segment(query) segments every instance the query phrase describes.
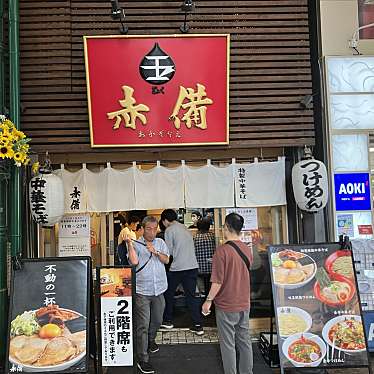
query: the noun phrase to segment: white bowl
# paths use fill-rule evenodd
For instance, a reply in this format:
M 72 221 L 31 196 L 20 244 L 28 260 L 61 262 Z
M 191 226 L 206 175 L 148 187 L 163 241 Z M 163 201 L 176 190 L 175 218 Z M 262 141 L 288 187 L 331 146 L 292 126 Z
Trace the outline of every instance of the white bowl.
M 279 317 L 282 314 L 293 314 L 299 316 L 306 322 L 307 326 L 304 331 L 300 331 L 300 333 L 307 332 L 312 326 L 313 321 L 312 318 L 309 313 L 302 309 L 297 307 L 290 307 L 287 306 L 283 307 L 278 307 L 277 310 L 277 322 Z M 280 335 L 283 337 L 287 337 L 290 335 Z M 278 324 L 278 329 L 280 333 L 280 331 L 279 326 Z
M 85 357 L 87 351 L 83 351 L 77 356 L 73 359 L 69 361 L 60 364 L 49 366 L 38 367 L 21 363 L 10 357 L 9 356 L 10 368 L 13 363 L 17 366 L 21 366 L 23 372 L 34 372 L 55 371 L 62 371 L 69 368 L 70 367 L 77 363 L 83 358 Z
M 322 333 L 322 335 L 324 339 L 330 346 L 339 351 L 345 352 L 348 353 L 356 353 L 366 351 L 366 345 L 364 349 L 355 350 L 349 350 L 340 348 L 333 344 L 328 335 L 329 330 L 337 323 L 346 319 L 349 318 L 353 319 L 362 323 L 362 318 L 358 315 L 340 315 L 340 316 L 333 318 L 327 322 L 323 328 Z
M 326 345 L 324 341 L 318 336 L 314 334 L 308 333 L 298 333 L 288 337 L 284 342 L 282 346 L 282 351 L 285 357 L 296 367 L 315 367 L 319 366 L 326 354 Z M 295 361 L 289 357 L 288 350 L 291 344 L 302 337 L 302 336 L 307 339 L 312 341 L 320 346 L 321 352 L 321 357 L 317 360 L 313 362 L 309 363 L 303 363 Z
M 311 276 L 303 281 L 298 283 L 293 284 L 289 284 L 279 283 L 274 280 L 274 284 L 279 287 L 281 287 L 287 289 L 295 289 L 303 286 L 310 282 L 314 277 L 316 273 L 317 269 L 316 263 L 315 262 L 310 256 L 306 255 L 304 256 L 309 257 L 312 262 L 314 266 L 314 270 Z M 274 278 L 274 266 L 272 266 L 273 276 Z
M 79 354 L 79 355 L 68 361 L 60 364 L 47 366 L 39 367 L 33 365 L 29 365 L 21 363 L 16 360 L 9 355 L 9 367 L 10 369 L 12 364 L 21 366 L 23 372 L 33 372 L 56 371 L 62 371 L 72 366 L 77 363 L 84 358 L 87 352 L 85 350 Z M 75 311 L 64 308 L 59 309 L 74 313 L 79 317 L 83 315 Z

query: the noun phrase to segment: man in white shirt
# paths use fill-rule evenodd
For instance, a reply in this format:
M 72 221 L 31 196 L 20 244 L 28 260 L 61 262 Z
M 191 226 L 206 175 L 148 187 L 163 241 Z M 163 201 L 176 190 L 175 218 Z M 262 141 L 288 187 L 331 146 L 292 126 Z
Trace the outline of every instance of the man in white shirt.
M 169 252 L 168 248 L 163 240 L 156 237 L 158 226 L 158 222 L 156 218 L 152 216 L 148 216 L 143 219 L 142 224 L 144 228 L 144 235 L 134 243 L 129 236 L 125 237 L 128 247 L 128 258 L 130 263 L 136 266 L 136 311 L 137 333 L 137 349 L 138 361 L 137 365 L 140 371 L 144 374 L 151 374 L 155 372 L 149 361 L 149 352 L 154 353 L 160 350 L 155 342 L 157 332 L 161 324 L 165 305 L 163 293 L 167 290 L 167 280 L 165 266 L 169 261 Z

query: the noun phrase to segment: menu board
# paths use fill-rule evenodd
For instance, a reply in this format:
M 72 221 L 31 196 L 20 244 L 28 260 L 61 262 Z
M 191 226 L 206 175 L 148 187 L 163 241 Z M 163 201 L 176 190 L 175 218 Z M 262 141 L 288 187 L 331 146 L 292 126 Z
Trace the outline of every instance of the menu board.
M 364 322 L 367 336 L 369 351 L 374 352 L 374 240 L 366 239 L 353 239 L 351 241 L 358 287 L 363 313 Z
M 100 303 L 99 307 L 100 313 L 100 334 L 101 366 L 134 366 L 134 344 L 133 305 L 135 285 L 135 277 L 132 267 L 101 267 L 96 270 L 99 277 Z
M 344 367 L 362 367 L 368 365 L 365 334 L 361 316 L 361 312 L 353 266 L 351 251 L 340 249 L 340 245 L 336 243 L 324 244 L 296 245 L 281 245 L 269 247 L 269 254 L 278 338 L 278 343 L 281 367 L 285 368 L 302 367 L 319 367 L 323 368 Z
M 43 373 L 52 371 L 56 373 L 75 373 L 88 371 L 88 343 L 90 279 L 91 261 L 86 257 L 75 257 L 73 258 L 54 258 L 31 260 L 22 260 L 19 270 L 13 270 L 10 300 L 7 359 L 5 373 L 26 372 Z

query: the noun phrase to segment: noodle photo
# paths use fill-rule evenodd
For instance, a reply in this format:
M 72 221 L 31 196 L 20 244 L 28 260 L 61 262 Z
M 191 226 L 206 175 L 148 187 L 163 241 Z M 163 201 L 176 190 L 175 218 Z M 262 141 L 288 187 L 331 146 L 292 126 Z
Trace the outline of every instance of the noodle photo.
M 343 256 L 339 257 L 333 262 L 332 267 L 333 272 L 337 273 L 344 276 L 351 278 L 353 278 L 354 274 L 354 272 L 352 264 L 352 260 L 350 256 Z

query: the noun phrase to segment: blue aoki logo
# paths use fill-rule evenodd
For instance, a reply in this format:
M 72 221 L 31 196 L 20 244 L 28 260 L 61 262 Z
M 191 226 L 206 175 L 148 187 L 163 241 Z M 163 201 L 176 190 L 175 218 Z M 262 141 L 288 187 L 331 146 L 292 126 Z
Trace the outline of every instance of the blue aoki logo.
M 354 210 L 359 211 L 371 209 L 370 190 L 370 178 L 369 173 L 343 173 L 334 175 L 335 188 L 336 210 L 339 211 L 350 211 Z

